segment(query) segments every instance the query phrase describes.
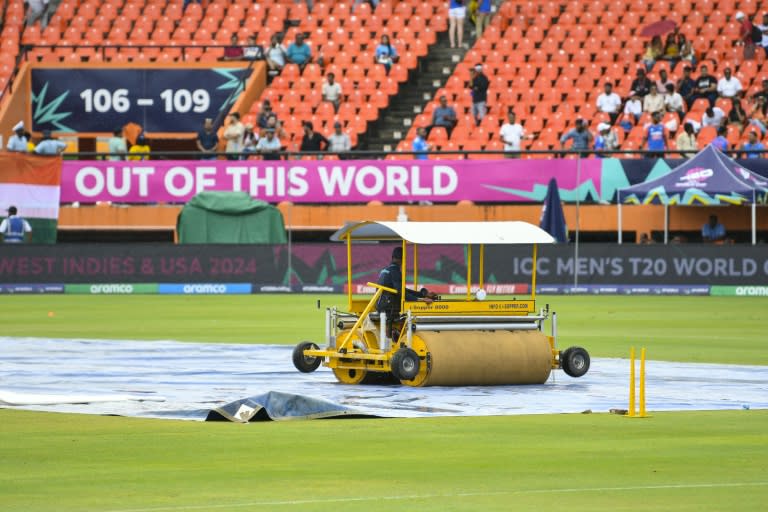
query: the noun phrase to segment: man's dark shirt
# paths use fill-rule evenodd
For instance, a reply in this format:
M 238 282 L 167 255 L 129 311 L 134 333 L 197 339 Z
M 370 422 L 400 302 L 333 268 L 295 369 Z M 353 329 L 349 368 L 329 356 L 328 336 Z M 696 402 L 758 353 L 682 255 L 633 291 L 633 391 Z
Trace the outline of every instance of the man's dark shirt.
M 400 264 L 392 262 L 389 266 L 381 270 L 377 284 L 400 291 L 402 285 L 402 276 Z M 377 311 L 381 312 L 384 311 L 391 314 L 399 311 L 400 305 L 400 294 L 394 294 L 384 291 L 379 299 L 377 303 Z M 411 301 L 417 300 L 423 296 L 416 291 L 406 288 L 406 300 Z
M 683 97 L 688 97 L 692 94 L 695 87 L 697 83 L 691 78 L 681 78 L 678 84 L 678 90 L 679 94 Z
M 700 92 L 704 92 L 704 90 L 708 88 L 717 83 L 714 77 L 710 75 L 701 75 L 696 81 L 696 85 Z
M 198 139 L 203 148 L 208 149 L 215 148 L 218 144 L 218 137 L 215 131 L 209 133 L 204 130 L 198 131 Z
M 641 77 L 634 79 L 631 85 L 631 90 L 639 96 L 643 97 L 650 92 L 651 81 L 645 76 Z
M 321 151 L 328 147 L 328 140 L 324 136 L 317 132 L 313 132 L 312 136 L 305 135 L 303 136 L 300 148 L 301 151 Z
M 489 82 L 487 77 L 483 73 L 478 73 L 472 80 L 471 85 L 472 95 L 472 99 L 473 103 L 487 102 L 487 91 L 489 86 Z

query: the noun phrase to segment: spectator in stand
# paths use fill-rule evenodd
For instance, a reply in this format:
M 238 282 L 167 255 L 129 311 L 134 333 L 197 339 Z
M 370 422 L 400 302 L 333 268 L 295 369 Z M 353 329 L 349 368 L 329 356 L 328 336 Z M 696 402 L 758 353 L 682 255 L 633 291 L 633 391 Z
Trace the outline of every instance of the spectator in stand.
M 593 136 L 586 126 L 586 122 L 582 119 L 577 119 L 576 122 L 575 127 L 563 135 L 560 140 L 561 149 L 565 150 L 565 145 L 568 140 L 573 140 L 571 148 L 572 151 L 581 151 L 580 156 L 584 157 L 588 156 L 588 152 L 592 146 L 593 140 Z
M 740 133 L 748 122 L 748 118 L 746 113 L 739 99 L 731 99 L 731 108 L 727 116 L 727 121 L 728 125 L 735 125 L 738 129 Z
M 651 86 L 651 82 L 646 75 L 645 69 L 641 67 L 638 67 L 636 77 L 631 84 L 630 96 L 637 95 L 641 97 L 641 98 L 648 94 Z
M 388 75 L 394 63 L 396 63 L 399 59 L 396 49 L 391 45 L 389 36 L 385 34 L 381 36 L 380 44 L 376 47 L 374 56 L 375 62 L 384 66 L 387 75 Z
M 417 130 L 417 134 L 412 143 L 413 159 L 424 160 L 428 159 L 427 151 L 428 153 L 431 149 L 431 145 L 427 143 L 426 138 L 426 129 L 423 127 L 419 127 Z
M 31 241 L 32 233 L 32 228 L 28 221 L 18 215 L 18 210 L 16 206 L 10 206 L 7 211 L 7 217 L 0 222 L 0 239 L 6 244 L 19 244 Z
M 745 60 L 749 60 L 754 59 L 755 55 L 756 43 L 760 43 L 762 40 L 762 33 L 758 32 L 753 32 L 754 27 L 751 21 L 747 18 L 743 12 L 739 11 L 735 15 L 735 20 L 740 23 L 739 41 L 744 47 L 744 52 L 743 56 Z
M 651 153 L 647 156 L 653 158 L 662 158 L 667 145 L 667 138 L 665 126 L 661 122 L 661 112 L 655 112 L 652 116 L 652 122 L 647 128 L 644 136 L 642 145 L 647 145 L 647 150 Z
M 463 39 L 464 23 L 466 16 L 466 11 L 465 0 L 449 0 L 449 36 L 450 48 L 463 48 Z
M 108 151 L 109 155 L 106 160 L 113 161 L 120 161 L 125 159 L 125 155 L 127 152 L 127 144 L 126 140 L 123 136 L 123 128 L 115 128 L 113 131 L 113 135 L 108 141 Z
M 143 133 L 138 135 L 136 140 L 136 144 L 133 144 L 130 148 L 128 153 L 127 160 L 136 161 L 145 160 L 149 160 L 150 156 L 151 148 L 148 141 Z
M 25 135 L 24 121 L 19 121 L 13 128 L 14 134 L 9 137 L 6 148 L 9 151 L 27 153 L 27 146 L 29 139 Z
M 718 149 L 723 152 L 727 151 L 729 146 L 728 141 L 726 137 L 727 133 L 727 128 L 724 126 L 719 126 L 717 129 L 717 136 L 712 140 L 711 144 Z
M 720 127 L 724 122 L 726 118 L 725 112 L 719 107 L 709 107 L 702 116 L 701 125 L 703 127 L 709 126 Z
M 258 134 L 254 130 L 254 126 L 251 124 L 246 124 L 244 128 L 244 132 L 242 142 L 242 153 L 240 157 L 241 160 L 247 160 L 250 154 L 256 153 L 256 148 L 259 138 Z
M 67 146 L 67 144 L 59 140 L 54 139 L 50 130 L 44 130 L 42 140 L 37 145 L 35 149 L 35 154 L 42 155 L 56 156 L 64 152 Z
M 328 151 L 334 153 L 341 153 L 340 158 L 346 160 L 347 156 L 342 154 L 351 151 L 351 140 L 349 136 L 342 131 L 342 126 L 341 122 L 337 121 L 334 124 L 334 132 L 328 139 Z
M 742 85 L 738 78 L 732 76 L 731 68 L 726 68 L 724 71 L 724 76 L 717 82 L 717 91 L 719 96 L 730 99 L 738 97 L 742 90 Z
M 597 137 L 595 137 L 594 148 L 597 151 L 605 150 L 610 151 L 616 150 L 619 147 L 618 138 L 615 132 L 608 123 L 599 123 L 597 127 L 598 133 Z M 600 153 L 596 153 L 596 156 L 601 158 L 607 156 Z
M 252 34 L 248 36 L 246 45 L 243 49 L 243 59 L 251 61 L 262 60 L 265 58 L 263 48 L 256 43 L 256 35 Z
M 761 136 L 765 136 L 768 126 L 766 112 L 768 103 L 768 99 L 764 96 L 756 96 L 749 117 L 749 124 L 760 129 Z
M 491 0 L 477 0 L 476 25 L 476 38 L 480 38 L 487 27 L 489 23 L 491 14 Z
M 516 114 L 512 109 L 508 109 L 508 120 L 501 126 L 500 133 L 500 138 L 504 144 L 505 156 L 509 158 L 518 158 L 521 150 L 521 141 L 525 138 L 533 138 L 533 136 L 526 136 L 525 131 L 521 124 L 516 122 Z
M 667 112 L 672 112 L 678 114 L 679 119 L 682 119 L 685 113 L 685 106 L 682 95 L 675 91 L 675 86 L 671 83 L 666 84 L 666 93 L 664 97 L 665 108 Z
M 630 98 L 625 104 L 624 110 L 624 114 L 629 115 L 634 119 L 633 124 L 638 122 L 641 116 L 643 111 L 643 107 L 640 94 L 633 93 Z
M 257 116 L 257 126 L 260 128 L 266 128 L 268 123 L 269 116 L 274 114 L 271 108 L 271 102 L 267 99 L 263 100 L 259 114 Z
M 596 104 L 598 111 L 609 114 L 610 118 L 611 124 L 615 123 L 621 110 L 622 101 L 619 95 L 613 91 L 613 84 L 607 81 L 604 85 L 604 92 L 597 97 Z
M 279 73 L 285 65 L 286 61 L 286 50 L 280 42 L 277 35 L 272 35 L 269 48 L 266 52 L 266 62 L 270 72 Z
M 316 152 L 328 150 L 329 142 L 323 135 L 315 131 L 312 122 L 308 121 L 303 123 L 304 134 L 300 146 L 300 151 Z M 318 158 L 322 158 L 320 155 Z
M 244 57 L 243 47 L 239 45 L 238 37 L 236 33 L 231 35 L 230 46 L 224 48 L 224 53 L 222 59 L 227 61 L 236 60 L 242 60 Z
M 659 94 L 656 84 L 652 83 L 650 88 L 650 92 L 643 98 L 643 111 L 653 114 L 663 112 L 665 109 L 664 95 Z
M 696 85 L 694 89 L 694 93 L 692 97 L 694 101 L 700 98 L 704 98 L 708 100 L 711 106 L 714 106 L 716 100 L 718 95 L 717 90 L 717 81 L 713 76 L 709 75 L 707 66 L 702 65 L 699 77 L 696 80 Z
M 710 215 L 709 222 L 703 225 L 701 233 L 702 233 L 702 238 L 704 242 L 715 242 L 724 240 L 727 234 L 724 225 L 719 222 L 716 215 Z
M 679 46 L 678 41 L 674 33 L 670 33 L 667 37 L 665 41 L 663 53 L 662 58 L 670 63 L 670 66 L 673 70 L 679 60 L 680 60 L 680 50 Z
M 650 71 L 653 67 L 658 59 L 662 58 L 664 54 L 664 47 L 661 40 L 661 36 L 653 36 L 650 42 L 646 47 L 643 57 L 643 62 L 647 71 Z
M 309 45 L 305 42 L 303 33 L 299 32 L 296 36 L 294 42 L 290 44 L 286 52 L 287 60 L 292 63 L 297 64 L 302 70 L 311 60 L 312 53 Z
M 472 100 L 472 113 L 478 126 L 486 114 L 487 102 L 487 93 L 489 86 L 489 81 L 483 72 L 481 64 L 476 64 L 472 69 L 470 74 L 471 78 L 470 84 Z
M 690 108 L 693 102 L 694 98 L 693 98 L 696 86 L 696 81 L 691 78 L 692 67 L 686 65 L 683 69 L 683 77 L 677 82 L 677 90 L 686 103 L 687 108 Z
M 432 123 L 429 129 L 430 131 L 432 127 L 439 126 L 444 127 L 449 138 L 451 135 L 453 130 L 457 123 L 457 117 L 456 112 L 453 107 L 449 106 L 447 102 L 447 98 L 445 95 L 441 95 L 439 99 L 439 106 L 433 110 L 432 119 Z
M 660 93 L 664 93 L 668 84 L 674 84 L 673 80 L 670 79 L 666 70 L 667 69 L 661 69 L 659 72 L 659 79 L 656 81 L 657 89 Z
M 330 103 L 334 106 L 334 111 L 338 113 L 343 92 L 340 83 L 335 81 L 335 74 L 331 72 L 327 74 L 326 81 L 322 86 L 322 100 Z
M 762 18 L 762 23 L 754 25 L 760 30 L 762 35 L 761 40 L 759 44 L 763 49 L 767 57 L 768 55 L 768 12 L 764 12 Z
M 762 81 L 762 89 L 753 95 L 753 99 L 757 99 L 758 97 L 762 97 L 767 100 L 768 100 L 768 78 L 764 78 Z
M 202 160 L 213 160 L 217 159 L 218 144 L 219 142 L 218 136 L 213 128 L 213 120 L 210 118 L 205 118 L 203 129 L 198 132 L 196 143 L 198 150 L 204 155 L 200 156 Z
M 275 129 L 271 128 L 266 128 L 264 131 L 264 136 L 259 138 L 259 140 L 256 146 L 256 152 L 260 154 L 263 160 L 280 160 L 280 154 L 282 147 L 280 140 L 275 136 Z
M 232 112 L 229 117 L 229 122 L 222 135 L 226 142 L 225 152 L 226 150 L 228 160 L 235 160 L 239 159 L 239 154 L 242 150 L 243 135 L 245 131 L 245 127 L 240 119 L 240 114 L 237 112 Z
M 694 49 L 691 42 L 687 40 L 684 34 L 680 33 L 677 36 L 678 40 L 678 44 L 681 62 L 692 67 L 696 65 L 696 58 Z
M 755 129 L 749 131 L 748 137 L 748 141 L 744 142 L 741 149 L 744 150 L 743 157 L 748 159 L 761 158 L 764 156 L 763 150 L 765 150 L 764 144 L 758 140 L 758 135 Z
M 281 140 L 286 139 L 288 135 L 284 128 L 282 123 L 278 119 L 275 113 L 271 113 L 267 120 L 267 125 L 265 130 L 273 130 L 277 138 Z
M 684 123 L 683 131 L 676 138 L 676 148 L 681 151 L 681 155 L 686 158 L 692 157 L 698 150 L 696 135 L 695 133 L 693 124 L 689 122 Z

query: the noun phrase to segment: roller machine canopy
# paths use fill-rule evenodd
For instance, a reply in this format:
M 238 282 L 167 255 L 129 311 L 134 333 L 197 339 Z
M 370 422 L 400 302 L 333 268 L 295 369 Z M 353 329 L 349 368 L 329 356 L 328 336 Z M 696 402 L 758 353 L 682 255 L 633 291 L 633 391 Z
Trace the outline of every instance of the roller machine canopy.
M 345 241 L 348 235 L 351 240 L 372 241 L 405 241 L 414 244 L 485 244 L 489 245 L 554 243 L 555 239 L 550 234 L 538 227 L 529 223 L 520 221 L 490 222 L 401 222 L 365 221 L 349 223 L 332 235 L 331 241 Z

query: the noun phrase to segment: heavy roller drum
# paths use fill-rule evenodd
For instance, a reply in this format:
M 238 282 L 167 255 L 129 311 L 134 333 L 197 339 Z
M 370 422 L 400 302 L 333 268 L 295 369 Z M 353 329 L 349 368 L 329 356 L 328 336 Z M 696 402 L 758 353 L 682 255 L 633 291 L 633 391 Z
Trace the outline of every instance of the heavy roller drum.
M 403 347 L 397 350 L 390 361 L 393 375 L 407 386 L 452 386 L 485 385 L 542 384 L 549 378 L 552 366 L 552 351 L 547 337 L 538 331 L 479 331 L 418 331 L 412 335 L 411 348 Z
M 338 381 L 345 384 L 390 384 L 397 383 L 390 372 L 385 370 L 384 363 L 372 361 L 366 362 L 356 359 L 341 357 L 338 362 L 338 366 L 331 369 Z M 347 352 L 360 351 L 367 353 L 372 349 L 378 347 L 378 340 L 376 334 L 370 331 L 365 331 L 362 338 L 355 334 L 350 344 L 347 345 Z M 350 330 L 344 330 L 337 335 L 335 347 L 338 351 Z M 373 371 L 366 370 L 366 365 L 370 367 Z

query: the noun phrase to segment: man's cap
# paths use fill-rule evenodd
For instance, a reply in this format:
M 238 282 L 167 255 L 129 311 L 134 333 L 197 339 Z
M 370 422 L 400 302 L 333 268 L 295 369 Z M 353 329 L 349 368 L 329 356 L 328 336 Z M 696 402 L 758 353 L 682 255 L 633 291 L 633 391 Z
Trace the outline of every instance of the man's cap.
M 738 11 L 735 16 L 736 21 L 737 20 L 740 20 L 745 18 L 745 14 L 743 12 L 739 11 Z
M 14 206 L 10 206 L 7 210 L 7 212 L 11 215 L 15 215 L 17 212 L 18 211 L 16 207 Z
M 598 131 L 602 132 L 602 131 L 610 129 L 610 125 L 607 123 L 599 123 L 597 127 Z
M 24 128 L 24 124 L 23 119 L 21 122 L 20 120 L 17 124 L 13 126 L 13 131 L 23 130 Z
M 392 252 L 392 259 L 395 260 L 401 260 L 403 255 L 403 252 L 402 247 L 395 247 Z
M 482 69 L 482 64 L 479 64 L 479 63 L 474 66 L 474 70 L 479 71 L 483 70 Z

